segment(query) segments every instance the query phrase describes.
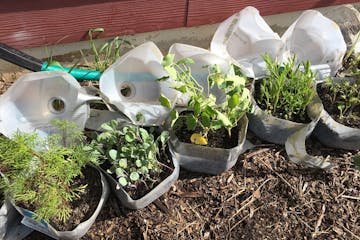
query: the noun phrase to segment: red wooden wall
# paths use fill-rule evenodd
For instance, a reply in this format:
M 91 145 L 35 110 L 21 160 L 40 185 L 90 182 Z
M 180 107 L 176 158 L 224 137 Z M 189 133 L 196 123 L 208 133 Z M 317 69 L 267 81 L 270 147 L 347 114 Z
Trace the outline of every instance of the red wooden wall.
M 259 9 L 262 15 L 267 15 L 333 5 L 357 2 L 356 0 L 291 0 L 287 1 L 281 0 L 157 0 L 38 0 L 34 1 L 28 0 L 1 0 L 0 7 L 0 41 L 19 49 L 32 47 L 85 40 L 87 36 L 87 31 L 91 28 L 102 27 L 106 30 L 102 37 L 160 30 L 165 29 L 200 25 L 219 22 L 245 7 L 251 5 Z

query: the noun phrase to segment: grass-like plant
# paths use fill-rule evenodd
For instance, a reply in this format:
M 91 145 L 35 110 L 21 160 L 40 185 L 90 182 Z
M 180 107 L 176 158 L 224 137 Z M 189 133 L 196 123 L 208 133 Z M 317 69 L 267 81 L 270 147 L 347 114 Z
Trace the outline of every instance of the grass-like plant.
M 276 114 L 282 118 L 289 120 L 298 119 L 304 121 L 306 118 L 306 108 L 315 94 L 314 87 L 316 74 L 310 70 L 311 65 L 309 61 L 302 64 L 303 69 L 300 69 L 300 66 L 296 66 L 295 56 L 282 66 L 281 66 L 271 59 L 269 55 L 265 55 L 264 58 L 269 72 L 269 76 L 263 79 L 260 86 L 260 96 L 257 100 L 257 103 L 265 107 L 265 110 L 274 115 Z
M 329 93 L 328 98 L 332 105 L 336 106 L 339 112 L 339 118 L 341 119 L 347 116 L 352 116 L 354 109 L 360 106 L 360 79 L 352 83 L 348 81 L 344 80 L 339 81 L 335 83 L 331 78 L 327 78 L 322 87 L 328 88 Z
M 174 62 L 174 54 L 169 54 L 162 60 L 162 65 L 169 75 L 171 79 L 175 81 L 177 85 L 173 88 L 180 92 L 188 94 L 190 97 L 187 108 L 192 112 L 186 115 L 181 115 L 175 110 L 171 111 L 172 126 L 177 120 L 181 124 L 185 124 L 189 131 L 193 131 L 198 128 L 202 130 L 198 133 L 194 133 L 190 140 L 196 144 L 206 145 L 209 131 L 215 131 L 221 128 L 227 129 L 230 137 L 231 129 L 236 126 L 239 120 L 251 109 L 250 102 L 250 94 L 249 89 L 245 88 L 246 78 L 221 72 L 220 68 L 216 65 L 212 66 L 203 66 L 209 70 L 207 78 L 207 90 L 205 93 L 204 89 L 192 75 L 189 65 L 194 63 L 193 59 L 187 58 Z M 218 103 L 217 98 L 210 90 L 215 87 L 222 91 L 226 97 L 225 101 Z M 159 100 L 162 105 L 171 109 L 171 104 L 169 99 L 162 95 Z M 169 77 L 162 77 L 159 81 L 167 80 Z
M 72 210 L 69 204 L 72 201 L 79 198 L 79 193 L 83 192 L 87 185 L 80 186 L 73 188 L 70 187 L 73 180 L 77 177 L 81 175 L 82 168 L 87 164 L 97 162 L 97 156 L 91 147 L 79 143 L 82 139 L 82 133 L 72 122 L 64 121 L 53 123 L 61 129 L 65 129 L 69 130 L 65 135 L 57 134 L 51 135 L 44 139 L 40 138 L 37 133 L 28 133 L 16 132 L 11 139 L 1 136 L 0 139 L 0 169 L 5 177 L 0 180 L 0 187 L 8 197 L 16 203 L 24 203 L 25 205 L 33 207 L 38 219 L 42 219 L 47 221 L 54 218 L 64 222 L 69 218 Z M 63 136 L 74 137 L 72 142 L 68 142 L 68 146 L 63 146 Z
M 132 47 L 132 45 L 129 41 L 124 38 L 120 38 L 118 35 L 109 41 L 104 43 L 102 46 L 98 47 L 97 48 L 94 39 L 94 34 L 96 34 L 104 32 L 104 28 L 95 28 L 90 30 L 89 29 L 88 34 L 90 41 L 90 46 L 95 58 L 94 66 L 96 70 L 100 71 L 104 71 L 119 58 L 121 54 L 122 48 L 125 44 Z
M 164 130 L 156 139 L 153 134 L 145 129 L 137 126 L 126 126 L 119 130 L 118 122 L 115 119 L 109 122 L 102 125 L 102 127 L 105 131 L 103 133 L 99 134 L 96 140 L 97 145 L 97 149 L 102 155 L 106 159 L 110 162 L 111 166 L 107 171 L 111 174 L 115 174 L 119 184 L 122 186 L 135 186 L 138 182 L 143 181 L 148 183 L 155 182 L 153 178 L 161 172 L 161 167 L 162 163 L 159 162 L 160 152 L 164 153 L 169 134 Z

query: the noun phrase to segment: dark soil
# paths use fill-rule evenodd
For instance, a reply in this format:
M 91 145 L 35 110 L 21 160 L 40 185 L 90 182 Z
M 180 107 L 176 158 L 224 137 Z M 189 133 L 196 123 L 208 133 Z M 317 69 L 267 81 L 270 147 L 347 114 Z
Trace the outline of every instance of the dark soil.
M 83 176 L 75 179 L 71 186 L 73 187 L 77 187 L 81 185 L 87 185 L 84 192 L 79 194 L 80 198 L 70 203 L 72 211 L 71 215 L 68 220 L 65 224 L 57 219 L 51 219 L 50 223 L 53 227 L 59 231 L 68 231 L 73 230 L 76 226 L 90 218 L 96 209 L 100 200 L 102 192 L 102 187 L 101 182 L 100 175 L 98 171 L 92 167 L 87 167 L 82 170 Z M 37 238 L 37 233 L 35 232 L 25 239 L 44 239 L 42 238 Z
M 268 110 L 266 105 L 265 103 L 260 101 L 259 99 L 261 98 L 260 85 L 261 81 L 257 81 L 255 85 L 254 98 L 259 107 L 264 111 L 266 111 Z M 299 123 L 307 123 L 311 122 L 311 119 L 305 113 L 305 116 L 301 116 L 298 114 L 294 114 L 293 116 L 292 114 L 292 119 L 287 119 L 285 120 L 293 121 Z M 283 116 L 284 112 L 280 111 L 282 110 L 277 109 L 274 113 L 271 110 L 271 115 L 278 118 L 284 119 Z
M 352 115 L 345 116 L 342 118 L 340 118 L 340 112 L 337 107 L 336 104 L 333 104 L 330 98 L 330 92 L 329 87 L 324 86 L 323 84 L 319 84 L 317 87 L 317 92 L 319 96 L 322 101 L 324 108 L 333 119 L 339 123 L 340 123 L 346 126 L 354 128 L 360 128 L 360 106 L 356 107 L 353 112 Z
M 355 152 L 350 152 L 327 149 L 312 139 L 307 143 L 313 146 L 309 151 L 315 153 L 337 164 L 336 168 L 328 171 L 305 169 L 288 161 L 283 147 L 271 144 L 265 144 L 241 156 L 238 162 L 232 169 L 217 176 L 189 172 L 185 170 L 181 171 L 180 178 L 172 189 L 158 200 L 144 209 L 135 211 L 129 210 L 118 204 L 115 198 L 111 197 L 94 225 L 83 239 L 264 239 L 357 239 L 360 234 L 360 185 L 359 181 L 360 172 L 354 169 L 351 158 Z
M 128 186 L 124 188 L 132 199 L 136 200 L 141 198 L 151 191 L 153 189 L 160 183 L 165 179 L 172 174 L 174 167 L 172 161 L 170 157 L 170 153 L 167 149 L 166 152 L 161 151 L 161 153 L 159 159 L 158 159 L 161 164 L 160 167 L 161 171 L 160 174 L 154 172 L 150 173 L 153 180 L 155 180 L 154 182 L 146 181 L 147 182 L 142 181 L 136 184 L 135 186 L 131 187 Z M 116 175 L 113 175 L 114 179 L 116 179 Z M 106 169 L 108 168 L 103 168 Z
M 210 147 L 228 149 L 235 147 L 238 145 L 238 141 L 240 126 L 235 126 L 231 131 L 231 135 L 230 138 L 228 132 L 226 129 L 222 128 L 214 132 L 210 131 L 207 136 L 208 144 L 205 146 Z M 187 130 L 186 126 L 183 125 L 175 131 L 176 136 L 178 137 L 181 142 L 190 143 L 191 143 L 190 139 L 192 134 L 196 132 L 200 132 L 201 130 L 202 129 L 198 128 L 193 131 L 191 131 Z

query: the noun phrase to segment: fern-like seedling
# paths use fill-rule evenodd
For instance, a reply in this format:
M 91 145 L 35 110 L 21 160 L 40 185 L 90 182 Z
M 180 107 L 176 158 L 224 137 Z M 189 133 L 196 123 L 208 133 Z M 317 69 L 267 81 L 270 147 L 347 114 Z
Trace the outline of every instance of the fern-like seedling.
M 90 162 L 97 163 L 97 154 L 91 147 L 81 144 L 82 137 L 82 133 L 72 122 L 63 121 L 54 123 L 67 133 L 61 134 L 53 134 L 44 139 L 40 138 L 37 133 L 30 133 L 16 132 L 11 139 L 1 136 L 0 139 L 0 169 L 4 175 L 0 182 L 0 189 L 4 191 L 5 195 L 19 205 L 31 206 L 37 216 L 38 220 L 42 219 L 48 221 L 53 218 L 59 219 L 64 222 L 69 218 L 72 210 L 69 203 L 79 197 L 79 193 L 83 192 L 86 186 L 79 186 L 75 188 L 71 188 L 71 184 L 74 179 L 81 175 L 82 168 Z M 74 137 L 72 142 L 65 146 L 61 144 L 65 135 Z

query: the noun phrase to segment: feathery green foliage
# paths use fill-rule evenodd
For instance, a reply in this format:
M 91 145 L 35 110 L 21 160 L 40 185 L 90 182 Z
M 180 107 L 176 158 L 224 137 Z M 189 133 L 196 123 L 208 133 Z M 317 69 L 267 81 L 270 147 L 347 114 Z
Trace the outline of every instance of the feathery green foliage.
M 11 139 L 4 137 L 0 137 L 0 169 L 3 173 L 5 177 L 1 179 L 0 188 L 4 191 L 5 195 L 11 199 L 16 203 L 23 203 L 33 207 L 38 218 L 47 221 L 53 217 L 65 222 L 70 215 L 71 211 L 69 203 L 79 197 L 79 193 L 83 191 L 86 186 L 81 186 L 74 188 L 70 188 L 72 181 L 77 177 L 81 175 L 81 171 L 83 167 L 91 162 L 97 163 L 97 156 L 91 147 L 79 143 L 82 138 L 82 132 L 72 123 L 67 121 L 61 122 L 58 121 L 54 123 L 60 127 L 68 133 L 65 135 L 74 137 L 67 147 L 58 144 L 64 141 L 61 134 L 53 134 L 44 139 L 40 138 L 37 133 L 28 133 L 16 132 Z
M 143 128 L 136 126 L 126 126 L 119 130 L 118 127 L 118 123 L 115 119 L 101 126 L 106 131 L 100 134 L 99 134 L 96 141 L 97 145 L 97 149 L 102 155 L 106 159 L 111 163 L 111 168 L 107 170 L 111 174 L 115 174 L 121 186 L 129 186 L 140 181 L 152 181 L 152 176 L 161 173 L 160 163 L 158 161 L 160 151 L 165 151 L 166 144 L 168 140 L 169 136 L 168 132 L 164 131 L 155 139 L 154 135 Z
M 223 73 L 217 65 L 211 66 L 206 66 L 209 71 L 207 78 L 207 93 L 204 89 L 192 75 L 189 65 L 194 63 L 193 59 L 187 58 L 174 62 L 174 54 L 169 54 L 162 60 L 162 65 L 172 79 L 179 84 L 173 88 L 182 93 L 187 93 L 190 97 L 187 107 L 192 113 L 185 116 L 180 116 L 176 110 L 171 111 L 172 126 L 177 120 L 186 125 L 188 130 L 192 131 L 199 127 L 202 129 L 201 135 L 206 138 L 209 131 L 215 131 L 221 128 L 227 129 L 230 136 L 232 128 L 236 126 L 238 122 L 245 114 L 251 110 L 250 97 L 250 92 L 245 86 L 246 78 L 240 76 Z M 225 101 L 218 103 L 215 95 L 209 91 L 216 86 L 219 89 L 225 94 Z M 165 107 L 171 109 L 171 104 L 169 99 L 161 95 L 159 101 Z M 158 80 L 160 81 L 167 80 L 168 76 Z
M 270 56 L 267 53 L 264 57 L 270 76 L 262 80 L 260 87 L 260 98 L 256 100 L 259 102 L 257 103 L 266 106 L 266 110 L 272 114 L 277 113 L 283 118 L 289 120 L 293 120 L 297 117 L 301 120 L 305 120 L 306 112 L 306 108 L 315 94 L 314 86 L 315 82 L 315 73 L 312 72 L 310 68 L 311 65 L 309 61 L 302 64 L 303 68 L 301 71 L 300 66 L 296 66 L 295 56 L 281 67 L 276 62 L 271 60 Z

